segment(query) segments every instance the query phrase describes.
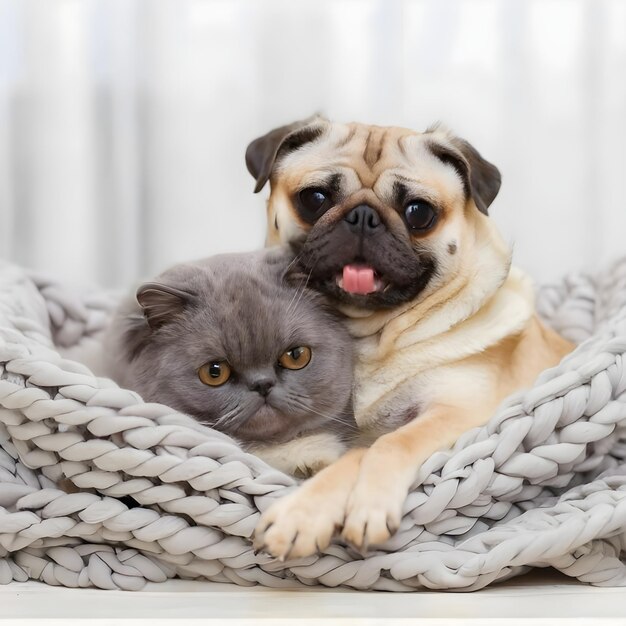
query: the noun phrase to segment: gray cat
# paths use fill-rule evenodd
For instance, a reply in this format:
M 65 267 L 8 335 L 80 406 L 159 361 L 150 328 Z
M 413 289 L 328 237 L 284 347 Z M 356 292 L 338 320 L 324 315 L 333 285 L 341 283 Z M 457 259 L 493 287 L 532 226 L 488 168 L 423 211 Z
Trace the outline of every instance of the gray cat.
M 114 355 L 111 372 L 118 383 L 137 392 L 147 401 L 163 403 L 229 435 L 279 469 L 297 475 L 310 475 L 335 460 L 344 452 L 346 439 L 357 431 L 351 407 L 353 356 L 351 339 L 343 325 L 320 295 L 303 287 L 302 277 L 290 277 L 291 254 L 283 248 L 276 248 L 252 253 L 220 255 L 194 262 L 177 265 L 139 288 L 135 297 L 125 302 L 115 316 L 106 341 L 109 354 Z

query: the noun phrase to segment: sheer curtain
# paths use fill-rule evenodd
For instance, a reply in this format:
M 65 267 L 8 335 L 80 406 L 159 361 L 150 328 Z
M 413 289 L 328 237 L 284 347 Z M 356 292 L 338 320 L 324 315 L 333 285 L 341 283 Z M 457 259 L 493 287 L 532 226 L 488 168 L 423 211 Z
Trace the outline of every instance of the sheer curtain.
M 504 185 L 491 213 L 515 247 L 516 262 L 544 282 L 571 269 L 591 269 L 626 250 L 626 4 L 620 0 L 153 0 L 0 0 L 0 256 L 74 280 L 117 286 L 160 270 L 175 261 L 261 245 L 264 236 L 264 192 L 254 197 L 243 157 L 248 141 L 272 127 L 320 111 L 333 118 L 422 128 L 439 119 L 469 140 L 503 171 Z

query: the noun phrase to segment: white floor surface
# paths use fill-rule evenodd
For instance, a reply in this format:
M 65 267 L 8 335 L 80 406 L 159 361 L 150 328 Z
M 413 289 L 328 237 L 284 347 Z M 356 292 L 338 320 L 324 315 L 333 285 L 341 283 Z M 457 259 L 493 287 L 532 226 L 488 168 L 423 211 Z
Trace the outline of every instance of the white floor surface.
M 0 618 L 66 618 L 87 617 L 110 618 L 291 618 L 444 618 L 613 617 L 626 617 L 626 588 L 599 588 L 580 584 L 556 573 L 547 571 L 534 573 L 473 593 L 421 592 L 407 593 L 359 592 L 349 590 L 316 588 L 300 590 L 280 591 L 259 587 L 248 588 L 205 582 L 170 581 L 163 584 L 149 584 L 140 592 L 131 592 L 57 588 L 34 582 L 12 584 L 0 587 Z

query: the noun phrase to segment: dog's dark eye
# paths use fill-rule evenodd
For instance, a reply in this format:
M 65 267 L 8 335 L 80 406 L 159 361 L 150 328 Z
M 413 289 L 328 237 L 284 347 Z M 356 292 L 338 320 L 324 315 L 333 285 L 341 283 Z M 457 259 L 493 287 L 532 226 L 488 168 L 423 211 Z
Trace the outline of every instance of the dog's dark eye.
M 318 218 L 332 206 L 332 199 L 329 192 L 320 188 L 307 188 L 300 191 L 298 196 L 301 212 L 305 218 L 314 219 Z
M 414 231 L 421 231 L 426 230 L 432 227 L 436 221 L 437 215 L 436 211 L 431 205 L 424 201 L 416 200 L 417 201 L 412 201 L 406 206 L 405 213 L 405 219 L 410 229 Z

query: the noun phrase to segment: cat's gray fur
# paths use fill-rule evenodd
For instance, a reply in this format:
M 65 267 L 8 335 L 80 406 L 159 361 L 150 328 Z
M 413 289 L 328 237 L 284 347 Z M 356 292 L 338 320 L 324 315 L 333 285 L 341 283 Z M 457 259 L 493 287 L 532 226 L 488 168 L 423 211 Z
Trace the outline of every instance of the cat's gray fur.
M 343 441 L 356 430 L 351 408 L 353 356 L 350 336 L 336 315 L 319 294 L 305 288 L 301 279 L 289 279 L 291 254 L 282 247 L 252 253 L 226 254 L 175 266 L 158 276 L 154 285 L 158 298 L 140 306 L 136 297 L 129 298 L 120 308 L 110 328 L 106 342 L 113 359 L 111 372 L 118 383 L 137 392 L 147 401 L 163 403 L 192 416 L 202 423 L 227 433 L 284 471 L 307 474 L 319 469 L 336 458 L 344 449 Z M 208 387 L 199 380 L 197 370 L 203 363 L 224 359 L 228 361 L 234 373 L 232 379 L 220 387 Z M 313 352 L 310 363 L 301 370 L 286 370 L 277 365 L 279 356 L 293 346 L 309 346 Z M 258 378 L 268 378 L 275 384 L 266 399 L 250 388 Z

